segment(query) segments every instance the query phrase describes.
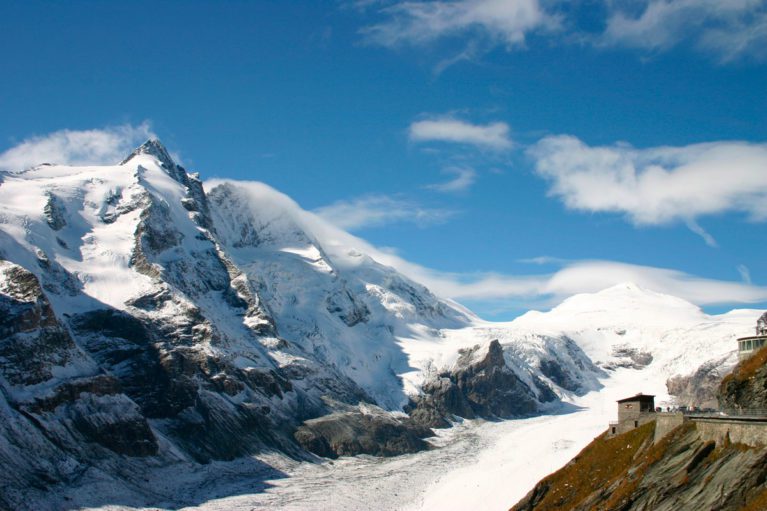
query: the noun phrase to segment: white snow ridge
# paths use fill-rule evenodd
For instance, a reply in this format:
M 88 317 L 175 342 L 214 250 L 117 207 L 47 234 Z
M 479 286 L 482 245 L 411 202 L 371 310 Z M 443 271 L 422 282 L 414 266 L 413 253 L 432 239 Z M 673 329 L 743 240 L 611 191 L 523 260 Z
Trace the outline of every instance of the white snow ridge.
M 661 406 L 673 403 L 665 382 L 675 375 L 689 375 L 702 366 L 724 373 L 735 361 L 734 338 L 748 333 L 759 312 L 744 309 L 712 317 L 686 301 L 626 283 L 596 293 L 573 296 L 549 312 L 530 312 L 509 323 L 489 323 L 384 264 L 369 245 L 304 210 L 286 196 L 261 183 L 226 181 L 205 183 L 175 163 L 160 142 L 151 139 L 117 165 L 74 167 L 50 164 L 0 175 L 0 389 L 0 508 L 41 510 L 93 508 L 312 509 L 507 509 L 539 479 L 568 460 L 612 420 L 614 400 L 640 391 L 655 394 Z

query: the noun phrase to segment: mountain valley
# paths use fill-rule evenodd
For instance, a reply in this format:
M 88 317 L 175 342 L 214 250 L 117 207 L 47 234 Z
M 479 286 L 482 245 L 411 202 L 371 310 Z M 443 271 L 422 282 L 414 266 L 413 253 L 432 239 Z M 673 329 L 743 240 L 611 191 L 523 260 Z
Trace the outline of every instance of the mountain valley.
M 366 244 L 301 208 L 288 197 L 258 182 L 203 181 L 177 164 L 159 141 L 149 140 L 118 165 L 73 167 L 50 164 L 0 175 L 0 459 L 4 467 L 0 508 L 43 510 L 113 505 L 178 507 L 204 504 L 230 492 L 260 494 L 276 480 L 290 480 L 302 471 L 331 470 L 323 458 L 339 458 L 340 468 L 363 464 L 419 467 L 406 460 L 444 460 L 437 451 L 459 453 L 455 468 L 473 464 L 472 456 L 503 444 L 502 436 L 477 441 L 477 432 L 546 424 L 549 432 L 572 420 L 584 428 L 524 480 L 511 495 L 522 496 L 530 485 L 596 435 L 614 400 L 639 391 L 654 393 L 663 407 L 706 396 L 690 396 L 684 385 L 702 368 L 721 377 L 735 365 L 735 338 L 749 331 L 759 311 L 741 310 L 710 316 L 688 302 L 625 282 L 596 293 L 575 295 L 547 312 L 532 311 L 508 323 L 487 322 L 452 300 L 440 298 L 410 277 L 365 252 Z M 424 470 L 424 487 L 434 484 L 427 476 L 441 472 L 434 461 L 433 471 Z M 401 460 L 370 461 L 367 456 L 400 456 Z M 519 425 L 496 422 L 502 419 L 519 419 Z M 190 490 L 216 486 L 215 492 Z

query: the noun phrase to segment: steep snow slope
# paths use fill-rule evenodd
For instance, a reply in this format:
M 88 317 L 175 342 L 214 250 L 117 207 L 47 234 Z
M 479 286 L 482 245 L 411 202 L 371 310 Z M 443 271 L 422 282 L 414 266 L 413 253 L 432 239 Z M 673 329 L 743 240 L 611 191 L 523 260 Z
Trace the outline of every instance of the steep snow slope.
M 329 254 L 313 226 L 318 222 L 282 194 L 256 183 L 221 183 L 212 187 L 208 194 L 219 239 L 236 264 L 241 267 L 269 309 L 281 337 L 298 345 L 324 363 L 334 366 L 360 385 L 381 405 L 393 409 L 400 409 L 408 401 L 398 377 L 409 369 L 409 362 L 396 339 L 416 329 L 428 329 L 434 336 L 439 329 L 468 325 L 473 317 L 437 298 L 428 290 L 348 246 L 341 248 L 333 244 L 334 256 Z

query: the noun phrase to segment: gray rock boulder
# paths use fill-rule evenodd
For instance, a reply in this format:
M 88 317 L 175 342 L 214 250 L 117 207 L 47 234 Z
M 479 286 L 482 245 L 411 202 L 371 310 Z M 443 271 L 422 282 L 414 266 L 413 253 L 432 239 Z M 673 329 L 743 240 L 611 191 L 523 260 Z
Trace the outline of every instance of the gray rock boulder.
M 406 417 L 396 416 L 372 405 L 361 405 L 355 408 L 350 407 L 326 416 L 306 421 L 294 434 L 297 441 L 307 450 L 319 456 L 335 459 L 340 456 L 349 456 L 363 454 L 378 456 L 393 456 L 425 450 L 430 445 L 422 439 L 434 435 L 430 429 L 416 424 Z

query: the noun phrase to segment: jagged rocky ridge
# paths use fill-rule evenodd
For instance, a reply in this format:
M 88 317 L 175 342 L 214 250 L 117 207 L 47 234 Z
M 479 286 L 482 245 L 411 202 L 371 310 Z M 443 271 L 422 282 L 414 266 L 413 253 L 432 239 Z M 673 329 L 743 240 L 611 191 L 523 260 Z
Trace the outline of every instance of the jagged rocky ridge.
M 159 141 L 148 141 L 118 165 L 103 167 L 44 166 L 4 175 L 0 188 L 0 451 L 4 469 L 0 507 L 33 508 L 41 495 L 96 480 L 112 480 L 139 488 L 147 470 L 232 459 L 271 449 L 304 458 L 307 448 L 321 455 L 368 453 L 388 455 L 424 448 L 425 426 L 444 426 L 453 416 L 505 418 L 536 413 L 540 404 L 554 401 L 564 392 L 593 389 L 600 372 L 571 340 L 541 337 L 532 349 L 524 341 L 487 342 L 456 355 L 435 375 L 423 375 L 421 388 L 406 390 L 402 374 L 413 374 L 412 359 L 402 348 L 400 340 L 416 337 L 438 340 L 452 329 L 469 328 L 475 320 L 466 310 L 436 297 L 425 288 L 354 249 L 325 246 L 288 199 L 272 191 L 258 193 L 226 182 L 205 191 L 199 178 L 177 165 Z M 374 431 L 368 440 L 356 442 L 327 440 L 326 431 Z M 416 421 L 396 419 L 387 412 L 410 409 Z M 347 406 L 379 405 L 381 412 L 350 412 Z

